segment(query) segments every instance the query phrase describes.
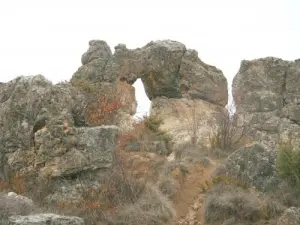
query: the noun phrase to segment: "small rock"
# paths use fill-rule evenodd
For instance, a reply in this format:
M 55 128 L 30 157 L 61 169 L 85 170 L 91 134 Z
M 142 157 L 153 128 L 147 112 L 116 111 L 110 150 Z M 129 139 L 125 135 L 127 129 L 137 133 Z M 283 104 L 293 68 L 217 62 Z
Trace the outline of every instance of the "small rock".
M 84 221 L 82 218 L 76 217 L 61 216 L 59 215 L 48 213 L 50 214 L 38 214 L 26 216 L 13 216 L 9 218 L 9 225 L 84 225 Z

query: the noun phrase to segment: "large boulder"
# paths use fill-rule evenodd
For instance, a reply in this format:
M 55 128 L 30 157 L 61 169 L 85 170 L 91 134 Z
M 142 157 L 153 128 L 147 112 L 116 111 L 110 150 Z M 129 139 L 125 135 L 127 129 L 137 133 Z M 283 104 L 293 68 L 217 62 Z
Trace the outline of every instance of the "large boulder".
M 79 80 L 85 80 L 95 82 L 114 82 L 118 80 L 133 84 L 138 78 L 142 79 L 147 96 L 151 100 L 157 97 L 177 98 L 186 97 L 194 99 L 201 99 L 224 107 L 227 103 L 227 82 L 222 72 L 218 69 L 202 62 L 198 57 L 198 53 L 194 50 L 188 50 L 182 43 L 170 40 L 157 41 L 149 43 L 143 47 L 131 50 L 126 48 L 125 44 L 120 44 L 115 47 L 115 53 L 110 55 L 106 42 L 98 40 L 90 41 L 90 46 L 87 52 L 83 55 L 82 59 L 83 64 L 73 76 L 72 79 L 73 83 Z
M 285 61 L 281 59 L 272 57 L 268 57 L 250 61 L 244 60 L 241 63 L 240 69 L 233 81 L 233 96 L 236 106 L 236 111 L 241 123 L 251 123 L 252 131 L 251 135 L 256 140 L 262 143 L 269 148 L 274 149 L 279 141 L 286 141 L 286 139 L 292 140 L 294 147 L 300 147 L 299 133 L 300 135 L 300 87 L 300 60 L 292 61 Z

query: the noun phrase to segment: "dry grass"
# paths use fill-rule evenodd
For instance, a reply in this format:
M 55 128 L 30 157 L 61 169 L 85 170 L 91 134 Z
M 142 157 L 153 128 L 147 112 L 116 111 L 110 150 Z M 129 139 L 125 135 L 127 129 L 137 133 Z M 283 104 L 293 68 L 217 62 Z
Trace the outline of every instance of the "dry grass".
M 205 220 L 209 223 L 222 222 L 227 220 L 233 218 L 237 219 L 238 221 L 255 222 L 262 220 L 268 220 L 279 216 L 284 210 L 286 208 L 279 203 L 264 196 L 249 190 L 242 189 L 236 186 L 230 185 L 222 185 L 220 184 L 211 189 L 209 192 L 205 202 Z
M 118 148 L 125 151 L 139 151 L 152 152 L 164 155 L 170 154 L 170 137 L 164 132 L 160 130 L 160 126 L 163 121 L 157 117 L 152 116 L 150 117 L 144 117 L 137 121 L 133 125 L 133 130 L 131 131 L 124 132 L 119 136 L 118 143 Z
M 106 216 L 106 220 L 110 222 L 108 223 L 114 225 L 120 224 L 133 225 L 138 225 L 142 224 L 149 225 L 165 225 L 175 216 L 175 212 L 170 201 L 163 195 L 154 187 L 148 186 L 145 192 L 137 202 L 133 204 L 128 205 L 120 206 L 116 209 L 115 215 L 111 216 Z
M 166 224 L 174 215 L 174 210 L 170 201 L 166 196 L 162 194 L 156 186 L 148 183 L 146 175 L 144 180 L 136 177 L 135 170 L 136 168 L 131 166 L 127 158 L 130 153 L 122 152 L 117 152 L 115 159 L 115 163 L 112 168 L 105 177 L 98 181 L 99 185 L 88 188 L 86 184 L 82 180 L 82 191 L 81 189 L 82 200 L 76 203 L 63 201 L 58 205 L 59 211 L 74 216 L 78 216 L 84 218 L 86 224 L 91 225 L 100 223 L 113 225 L 116 224 L 134 224 Z M 139 169 L 146 168 L 148 167 L 139 167 Z

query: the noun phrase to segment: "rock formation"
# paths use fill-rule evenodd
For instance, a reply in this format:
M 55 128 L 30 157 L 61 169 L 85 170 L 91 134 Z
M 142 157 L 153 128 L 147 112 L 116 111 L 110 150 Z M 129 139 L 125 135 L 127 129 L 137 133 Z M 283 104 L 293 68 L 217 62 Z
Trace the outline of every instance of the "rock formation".
M 281 180 L 278 178 L 275 164 L 276 156 L 276 151 L 266 151 L 263 146 L 257 143 L 252 143 L 237 150 L 227 158 L 223 164 L 217 169 L 214 175 L 218 177 L 231 177 L 235 180 L 242 179 L 243 182 L 251 187 L 255 187 L 257 190 L 265 192 L 275 190 L 278 186 Z
M 60 203 L 61 198 L 71 204 L 80 202 L 84 196 L 79 192 L 93 187 L 99 191 L 106 188 L 98 181 L 106 176 L 114 161 L 118 131 L 130 129 L 136 109 L 135 91 L 132 85 L 139 77 L 144 85 L 147 96 L 152 101 L 150 114 L 163 119 L 162 129 L 173 136 L 175 144 L 190 142 L 209 147 L 209 138 L 216 124 L 216 116 L 223 111 L 228 99 L 226 79 L 221 70 L 206 64 L 200 60 L 196 51 L 188 49 L 181 43 L 169 40 L 151 42 L 140 48 L 128 50 L 124 44 L 119 44 L 113 53 L 105 41 L 91 40 L 87 51 L 81 58 L 82 65 L 74 74 L 70 83 L 62 83 L 54 85 L 41 75 L 25 77 L 21 76 L 7 83 L 0 83 L 0 181 L 9 180 L 15 171 L 28 178 L 28 187 L 44 180 L 51 180 L 51 192 L 44 192 L 43 203 Z M 251 125 L 249 136 L 257 142 L 239 149 L 229 156 L 225 163 L 218 168 L 215 175 L 241 179 L 250 186 L 262 192 L 272 191 L 285 183 L 276 175 L 276 148 L 279 143 L 289 141 L 295 148 L 300 146 L 300 59 L 293 62 L 269 57 L 250 61 L 242 61 L 240 69 L 233 82 L 233 97 L 236 104 L 236 112 L 240 125 Z M 110 121 L 104 126 L 91 126 L 86 115 L 87 108 L 100 96 L 117 97 L 123 107 L 117 110 L 116 121 Z M 39 214 L 24 216 L 19 215 L 10 216 L 10 224 L 46 224 L 50 223 L 83 224 L 83 220 L 76 217 L 65 217 L 52 214 Z M 283 224 L 290 221 L 299 224 L 299 209 L 291 208 L 285 211 L 278 223 Z M 30 208 L 34 206 L 32 201 L 10 193 L 5 199 L 21 201 Z M 161 142 L 156 141 L 151 148 L 169 155 L 169 149 L 161 146 Z M 139 219 L 143 222 L 140 211 L 133 208 L 129 213 L 136 213 Z M 176 161 L 174 152 L 168 159 Z M 146 198 L 153 199 L 149 192 Z
M 210 119 L 214 119 L 214 112 L 220 112 L 227 103 L 228 98 L 227 89 L 227 81 L 221 70 L 206 64 L 199 59 L 197 51 L 188 49 L 181 43 L 169 40 L 151 42 L 141 48 L 133 49 L 127 49 L 123 43 L 116 46 L 114 54 L 112 54 L 106 42 L 98 40 L 93 40 L 89 42 L 89 49 L 82 57 L 82 66 L 74 74 L 71 81 L 74 84 L 85 81 L 99 83 L 100 89 L 105 85 L 111 86 L 115 86 L 117 82 L 132 84 L 140 77 L 144 85 L 147 96 L 152 102 L 151 111 L 152 115 L 158 115 L 164 119 L 166 124 L 165 130 L 173 134 L 175 140 L 179 141 L 178 137 L 186 134 L 189 129 L 190 122 L 185 121 L 187 118 L 187 114 L 191 114 L 195 101 L 197 118 L 201 118 L 202 122 L 209 118 L 203 118 L 203 114 L 209 115 Z M 179 130 L 177 123 L 167 122 L 175 118 L 182 124 Z M 206 124 L 206 129 L 202 128 L 206 132 L 203 136 L 210 133 L 210 126 Z M 126 92 L 130 99 L 134 99 L 134 92 Z M 135 111 L 131 110 L 129 114 L 133 115 Z M 131 103 L 129 107 L 133 108 Z
M 294 146 L 300 146 L 300 142 L 299 138 L 300 134 L 300 60 L 293 61 L 285 61 L 278 58 L 268 57 L 249 61 L 245 60 L 241 62 L 240 70 L 233 80 L 233 96 L 236 106 L 237 113 L 241 119 L 242 123 L 247 123 L 251 121 L 251 125 L 253 129 L 253 138 L 273 150 L 279 141 L 285 141 L 288 139 L 292 140 Z
M 45 213 L 47 214 L 36 214 L 25 216 L 13 216 L 9 218 L 9 224 L 12 225 L 46 225 L 50 224 L 65 225 L 84 225 L 84 223 L 83 219 L 78 217 L 62 216 L 50 213 Z
M 276 165 L 277 151 L 279 144 L 284 143 L 290 144 L 291 148 L 299 149 L 300 145 L 300 68 L 300 60 L 292 61 L 285 61 L 281 59 L 270 57 L 250 61 L 242 60 L 240 69 L 233 81 L 233 96 L 236 107 L 236 115 L 238 116 L 240 125 L 250 125 L 250 131 L 248 134 L 255 143 L 243 147 L 234 152 L 217 171 L 215 175 L 222 176 L 229 176 L 235 179 L 241 179 L 252 187 L 264 192 L 272 192 L 279 189 L 283 189 L 286 185 L 284 181 L 278 177 Z
M 47 178 L 56 178 L 58 184 L 67 177 L 76 177 L 80 175 L 100 172 L 104 169 L 111 168 L 118 130 L 116 126 L 86 127 L 84 116 L 84 111 L 86 103 L 85 97 L 75 88 L 68 84 L 60 84 L 54 85 L 39 74 L 39 76 L 19 77 L 1 86 L 0 93 L 0 151 L 1 149 L 0 173 L 1 179 L 8 180 L 10 175 L 16 172 L 33 178 L 29 181 L 34 185 L 36 177 Z M 70 189 L 77 183 L 67 182 L 65 186 Z M 79 124 L 84 125 L 84 127 L 75 127 Z M 56 191 L 60 192 L 59 187 Z
M 72 80 L 85 80 L 97 82 L 113 82 L 116 80 L 125 81 L 132 84 L 140 77 L 143 82 L 147 96 L 151 100 L 157 97 L 178 98 L 186 97 L 192 99 L 200 99 L 222 106 L 227 105 L 227 82 L 221 71 L 215 67 L 203 63 L 198 57 L 198 53 L 194 50 L 187 50 L 184 44 L 174 41 L 168 40 L 151 42 L 141 48 L 132 50 L 128 49 L 122 43 L 115 47 L 115 52 L 113 56 L 106 42 L 98 40 L 93 40 L 89 42 L 90 46 L 88 50 L 82 57 L 82 65 L 73 76 Z

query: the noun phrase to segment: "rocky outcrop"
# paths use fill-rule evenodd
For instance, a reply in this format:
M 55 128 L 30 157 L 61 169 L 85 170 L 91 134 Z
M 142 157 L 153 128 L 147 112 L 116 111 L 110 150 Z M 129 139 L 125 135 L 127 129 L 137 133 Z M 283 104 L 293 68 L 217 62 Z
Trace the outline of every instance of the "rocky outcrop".
M 253 187 L 258 190 L 263 192 L 267 192 L 275 189 L 279 187 L 280 180 L 277 175 L 275 163 L 276 157 L 276 152 L 267 150 L 261 145 L 257 143 L 252 143 L 241 148 L 237 150 L 227 158 L 223 164 L 218 167 L 214 174 L 217 178 L 221 178 L 227 177 L 233 180 L 233 183 L 239 180 L 244 184 L 252 188 Z
M 82 218 L 76 217 L 62 216 L 50 213 L 46 213 L 48 214 L 37 214 L 25 216 L 13 216 L 9 218 L 9 222 L 8 225 L 84 225 L 84 222 Z
M 45 178 L 55 178 L 54 186 L 68 177 L 65 187 L 71 189 L 78 184 L 71 179 L 80 175 L 89 174 L 93 173 L 95 175 L 91 179 L 96 179 L 96 174 L 101 173 L 112 165 L 118 131 L 118 127 L 112 126 L 88 127 L 84 114 L 87 103 L 85 97 L 77 89 L 66 83 L 54 85 L 41 75 L 36 76 L 19 77 L 3 85 L 0 91 L 0 148 L 1 152 L 0 171 L 1 179 L 6 180 L 16 172 L 22 176 L 29 177 L 26 184 L 31 185 L 35 185 L 36 179 Z
M 227 103 L 228 98 L 227 89 L 227 81 L 222 72 L 222 71 L 213 66 L 206 64 L 199 59 L 197 51 L 188 49 L 182 43 L 170 40 L 157 41 L 148 43 L 144 47 L 135 49 L 127 49 L 123 43 L 116 46 L 114 54 L 111 53 L 106 42 L 99 40 L 93 40 L 89 42 L 89 49 L 82 57 L 82 66 L 74 74 L 70 82 L 76 86 L 86 82 L 91 83 L 98 83 L 98 89 L 101 90 L 105 87 L 111 87 L 117 98 L 125 98 L 122 108 L 125 108 L 127 113 L 117 116 L 119 122 L 114 122 L 124 130 L 123 127 L 130 127 L 130 122 L 124 125 L 124 121 L 130 121 L 129 117 L 135 113 L 136 105 L 132 103 L 135 98 L 134 93 L 130 91 L 130 84 L 132 84 L 140 77 L 142 81 L 148 98 L 152 100 L 151 115 L 156 115 L 162 118 L 166 124 L 162 128 L 171 134 L 177 142 L 181 142 L 181 138 L 190 132 L 190 126 L 192 126 L 189 116 L 196 110 L 197 112 L 197 118 L 204 122 L 208 117 L 213 120 L 216 112 L 220 112 Z M 211 130 L 210 125 L 206 124 L 203 128 L 199 126 L 199 137 L 204 136 L 208 137 Z M 124 87 L 121 92 L 119 86 Z M 197 106 L 193 107 L 195 101 Z
M 286 209 L 282 215 L 279 219 L 277 223 L 277 225 L 296 225 L 300 224 L 300 208 L 291 207 L 291 208 Z
M 36 133 L 36 143 L 35 150 L 36 156 L 35 160 L 36 166 L 42 166 L 40 171 L 44 176 L 51 177 L 66 177 L 78 174 L 87 171 L 94 171 L 96 170 L 110 168 L 112 164 L 116 138 L 118 131 L 117 127 L 113 126 L 106 126 L 87 128 L 78 128 L 63 126 L 53 126 L 49 125 L 45 129 L 41 130 Z
M 206 64 L 198 58 L 198 52 L 194 50 L 187 50 L 182 58 L 179 71 L 180 77 L 180 84 L 182 96 L 193 99 L 203 100 L 220 106 L 224 106 L 228 103 L 228 98 L 227 81 L 223 74 L 221 70 L 213 66 Z
M 250 61 L 245 60 L 241 62 L 240 70 L 233 80 L 233 97 L 236 105 L 236 109 L 242 123 L 249 123 L 251 120 L 252 134 L 253 138 L 262 143 L 270 149 L 274 149 L 279 140 L 285 141 L 291 139 L 295 147 L 300 146 L 299 136 L 300 132 L 300 74 L 300 60 L 292 61 L 285 61 L 278 58 L 269 57 Z
M 50 81 L 46 80 L 42 75 L 36 75 L 38 76 L 19 77 L 5 84 L 0 90 L 0 133 L 3 134 L 0 138 L 0 148 L 4 148 L 8 152 L 13 152 L 19 149 L 29 149 L 33 144 L 33 137 L 36 132 L 45 126 L 45 121 L 54 118 L 60 121 L 67 121 L 70 126 L 74 126 L 76 124 L 84 123 L 83 114 L 85 100 L 83 95 L 69 84 L 52 85 Z
M 187 97 L 193 99 L 201 99 L 224 107 L 227 103 L 227 82 L 222 72 L 218 69 L 202 62 L 198 57 L 198 53 L 194 50 L 187 50 L 184 44 L 174 41 L 168 40 L 151 42 L 141 48 L 132 50 L 127 49 L 125 45 L 121 44 L 115 47 L 115 53 L 112 55 L 106 42 L 98 40 L 89 41 L 90 46 L 88 50 L 82 57 L 83 64 L 73 76 L 72 81 L 84 80 L 114 83 L 116 80 L 125 81 L 132 84 L 140 77 L 143 82 L 147 96 L 151 100 L 157 97 L 178 98 Z

